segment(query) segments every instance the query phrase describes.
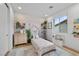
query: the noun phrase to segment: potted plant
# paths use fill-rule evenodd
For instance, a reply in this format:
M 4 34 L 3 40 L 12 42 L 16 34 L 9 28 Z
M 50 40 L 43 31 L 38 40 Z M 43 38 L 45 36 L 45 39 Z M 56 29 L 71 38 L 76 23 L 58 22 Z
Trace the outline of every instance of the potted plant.
M 74 34 L 78 34 L 75 32 L 71 33 Z
M 77 32 L 77 36 L 79 39 L 79 32 Z
M 31 40 L 33 37 L 31 33 L 31 30 L 30 29 L 26 29 L 27 37 L 28 44 L 29 43 L 31 43 Z
M 74 34 L 74 37 L 79 37 L 79 32 L 74 32 L 71 34 Z
M 71 33 L 74 35 L 74 38 L 77 34 L 77 32 L 76 32 Z

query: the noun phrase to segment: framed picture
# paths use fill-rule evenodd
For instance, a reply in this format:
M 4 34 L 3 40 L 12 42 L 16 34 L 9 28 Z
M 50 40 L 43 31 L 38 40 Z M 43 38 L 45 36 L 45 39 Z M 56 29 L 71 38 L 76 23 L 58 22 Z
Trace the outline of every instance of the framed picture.
M 52 29 L 52 22 L 48 22 L 48 29 Z

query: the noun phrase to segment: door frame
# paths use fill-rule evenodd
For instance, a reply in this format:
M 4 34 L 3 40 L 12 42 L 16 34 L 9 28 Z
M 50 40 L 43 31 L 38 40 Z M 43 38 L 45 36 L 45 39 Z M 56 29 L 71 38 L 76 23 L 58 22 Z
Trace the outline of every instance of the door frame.
M 12 36 L 12 48 L 14 48 L 14 33 Z M 8 8 L 9 12 L 9 17 L 10 15 L 10 8 L 8 4 L 6 3 L 4 3 L 7 8 Z M 10 17 L 9 18 L 10 20 Z

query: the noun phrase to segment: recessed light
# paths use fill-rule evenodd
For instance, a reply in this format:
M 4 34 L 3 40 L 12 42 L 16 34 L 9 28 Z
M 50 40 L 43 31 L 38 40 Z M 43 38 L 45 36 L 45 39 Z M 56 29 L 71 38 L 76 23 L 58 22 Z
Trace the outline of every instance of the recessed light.
M 19 10 L 23 9 L 21 8 L 23 7 L 18 7 Z
M 49 15 L 45 14 L 45 18 L 46 17 Z
M 54 6 L 49 6 L 50 9 L 54 8 L 52 7 Z

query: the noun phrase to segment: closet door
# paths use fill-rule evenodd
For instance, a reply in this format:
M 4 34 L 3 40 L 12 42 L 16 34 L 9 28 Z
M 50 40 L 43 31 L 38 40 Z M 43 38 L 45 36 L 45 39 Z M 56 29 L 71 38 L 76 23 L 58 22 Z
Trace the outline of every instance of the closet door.
M 9 41 L 8 42 L 9 39 L 9 25 L 8 27 L 9 24 L 8 19 L 9 21 L 8 14 L 8 9 L 5 4 L 1 4 L 0 7 L 0 55 L 6 55 L 4 54 L 8 51 L 9 47 L 8 49 Z

